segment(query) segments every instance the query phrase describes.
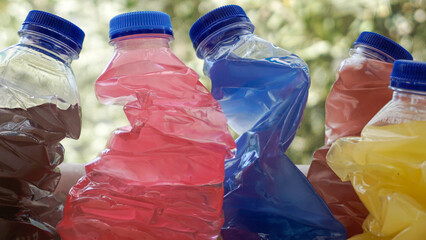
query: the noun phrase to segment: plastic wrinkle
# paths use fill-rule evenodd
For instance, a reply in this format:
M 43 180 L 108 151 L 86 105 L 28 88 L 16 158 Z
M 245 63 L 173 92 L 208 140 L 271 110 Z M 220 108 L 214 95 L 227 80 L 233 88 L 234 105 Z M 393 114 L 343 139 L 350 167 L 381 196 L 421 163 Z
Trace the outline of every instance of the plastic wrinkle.
M 360 137 L 342 138 L 336 141 L 332 146 L 327 157 L 327 162 L 334 172 L 342 179 L 349 179 L 361 200 L 370 213 L 363 225 L 364 233 L 354 236 L 351 240 L 385 239 L 400 240 L 406 239 L 415 240 L 422 240 L 426 235 L 426 185 L 426 175 L 425 166 L 426 153 L 423 148 L 426 144 L 426 121 L 412 121 L 404 123 L 381 126 L 370 126 L 365 127 Z
M 145 40 L 142 38 L 134 40 L 127 40 L 141 45 L 129 51 L 119 48 L 105 71 L 96 82 L 96 94 L 102 103 L 124 104 L 124 111 L 131 125 L 120 128 L 113 132 L 105 148 L 94 161 L 86 166 L 86 175 L 72 189 L 65 204 L 64 217 L 58 228 L 63 239 L 120 239 L 165 239 L 192 240 L 217 239 L 223 222 L 222 204 L 223 198 L 224 158 L 234 156 L 235 143 L 226 126 L 226 119 L 219 104 L 198 80 L 198 75 L 173 55 L 169 48 L 163 47 L 156 48 L 144 47 Z
M 64 159 L 64 149 L 59 142 L 68 135 L 67 123 L 61 120 L 72 121 L 76 119 L 80 121 L 79 108 L 71 107 L 67 110 L 60 110 L 53 104 L 46 104 L 26 109 L 0 109 L 0 144 L 1 160 L 0 165 L 2 170 L 0 174 L 0 206 L 1 212 L 0 235 L 2 239 L 9 239 L 24 236 L 42 236 L 46 239 L 55 239 L 60 238 L 54 228 L 62 216 L 62 205 L 52 194 L 60 180 L 60 173 L 57 167 Z
M 225 192 L 224 203 L 225 221 L 221 234 L 225 240 L 280 239 L 346 239 L 345 229 L 332 215 L 323 201 L 315 192 L 305 177 L 285 154 L 300 124 L 306 103 L 310 81 L 306 64 L 299 58 L 253 35 L 248 35 L 240 38 L 241 43 L 219 46 L 217 53 L 227 53 L 206 59 L 206 65 L 212 67 L 206 71 L 212 81 L 212 94 L 221 103 L 231 128 L 243 133 L 237 140 L 237 153 L 235 158 L 225 161 Z M 237 53 L 245 55 L 240 57 Z

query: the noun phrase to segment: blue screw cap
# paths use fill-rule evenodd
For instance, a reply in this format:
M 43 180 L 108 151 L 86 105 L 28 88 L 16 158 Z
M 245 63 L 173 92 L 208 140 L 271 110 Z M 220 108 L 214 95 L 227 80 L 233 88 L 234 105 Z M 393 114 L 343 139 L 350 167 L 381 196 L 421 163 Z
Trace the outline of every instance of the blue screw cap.
M 111 40 L 119 37 L 137 34 L 150 33 L 167 34 L 173 36 L 173 31 L 170 16 L 166 13 L 155 11 L 138 11 L 134 12 L 131 12 L 118 15 L 111 19 L 110 24 L 109 36 Z
M 31 10 L 28 14 L 19 31 L 19 35 L 28 31 L 33 31 L 41 33 L 56 39 L 62 42 L 68 46 L 73 49 L 79 54 L 82 48 L 83 40 L 84 42 L 85 33 L 77 26 L 67 20 L 55 15 L 50 13 L 37 10 Z
M 209 12 L 203 16 L 198 19 L 192 26 L 189 32 L 190 37 L 193 44 L 194 49 L 197 49 L 198 45 L 211 34 L 220 29 L 228 25 L 238 22 L 245 22 L 250 23 L 248 26 L 253 33 L 255 27 L 251 24 L 250 20 L 243 9 L 239 6 L 235 5 L 227 5 L 218 8 Z
M 372 32 L 362 32 L 354 43 L 353 45 L 354 47 L 359 44 L 362 44 L 370 46 L 375 48 L 387 54 L 396 60 L 398 59 L 402 59 L 411 60 L 413 59 L 412 55 L 405 49 L 401 46 L 392 40 L 386 37 L 376 33 Z
M 394 88 L 411 90 L 418 91 L 426 92 L 426 62 L 414 61 L 402 60 L 398 60 L 394 62 L 392 73 L 390 77 L 390 87 Z

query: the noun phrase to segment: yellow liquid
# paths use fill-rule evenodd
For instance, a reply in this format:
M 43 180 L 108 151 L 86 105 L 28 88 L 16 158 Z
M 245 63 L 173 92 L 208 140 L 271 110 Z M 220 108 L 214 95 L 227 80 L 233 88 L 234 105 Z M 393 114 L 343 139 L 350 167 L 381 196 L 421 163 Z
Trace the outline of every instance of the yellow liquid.
M 365 127 L 360 137 L 341 138 L 333 144 L 327 156 L 327 162 L 336 174 L 344 181 L 350 180 L 356 192 L 370 213 L 363 225 L 364 233 L 351 238 L 351 240 L 378 239 L 407 240 L 426 240 L 426 121 L 413 121 L 401 124 L 382 126 L 369 126 Z

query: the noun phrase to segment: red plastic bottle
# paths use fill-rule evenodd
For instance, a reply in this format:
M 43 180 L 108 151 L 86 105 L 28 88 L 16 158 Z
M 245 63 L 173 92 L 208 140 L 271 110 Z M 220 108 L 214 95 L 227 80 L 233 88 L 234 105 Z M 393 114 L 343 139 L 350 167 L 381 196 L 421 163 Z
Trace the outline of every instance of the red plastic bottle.
M 219 104 L 199 81 L 196 73 L 181 62 L 170 50 L 169 43 L 173 38 L 170 18 L 167 14 L 159 12 L 133 12 L 115 16 L 110 23 L 110 32 L 111 42 L 115 49 L 114 56 L 106 69 L 96 82 L 96 93 L 100 102 L 107 104 L 124 104 L 124 110 L 131 126 L 120 128 L 113 133 L 106 147 L 94 161 L 86 166 L 87 176 L 82 178 L 71 190 L 65 206 L 63 221 L 59 224 L 58 229 L 63 239 L 157 239 L 217 239 L 223 222 L 222 210 L 223 194 L 224 164 L 225 157 L 232 157 L 235 143 L 226 126 L 226 119 Z

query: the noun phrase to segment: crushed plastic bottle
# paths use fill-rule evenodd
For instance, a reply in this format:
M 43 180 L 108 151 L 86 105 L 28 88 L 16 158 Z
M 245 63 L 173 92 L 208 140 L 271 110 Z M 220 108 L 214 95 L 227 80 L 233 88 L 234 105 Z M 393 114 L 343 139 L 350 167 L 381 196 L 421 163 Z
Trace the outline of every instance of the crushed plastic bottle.
M 78 27 L 66 20 L 49 13 L 35 10 L 29 12 L 19 32 L 20 42 L 0 52 L 0 196 L 0 239 L 60 239 L 58 234 L 54 228 L 62 216 L 62 205 L 52 194 L 60 179 L 60 172 L 57 167 L 64 160 L 64 148 L 59 142 L 66 137 L 78 139 L 81 131 L 81 114 L 79 97 L 73 73 L 70 67 L 72 60 L 77 59 L 81 50 L 84 37 L 84 32 Z
M 212 94 L 220 103 L 227 117 L 231 128 L 241 135 L 237 140 L 237 156 L 225 162 L 225 189 L 224 204 L 225 222 L 221 232 L 223 239 L 235 240 L 268 239 L 346 239 L 345 229 L 332 215 L 324 202 L 315 192 L 305 177 L 285 154 L 300 124 L 307 99 L 310 82 L 308 68 L 305 62 L 297 56 L 266 41 L 253 34 L 254 28 L 241 6 L 229 5 L 214 10 L 201 17 L 191 28 L 190 35 L 198 57 L 205 60 L 204 73 L 212 80 Z
M 124 111 L 131 125 L 114 131 L 106 147 L 95 160 L 86 166 L 86 175 L 71 190 L 64 209 L 64 217 L 58 227 L 59 232 L 64 240 L 73 239 L 139 239 L 165 240 L 174 239 L 214 240 L 218 238 L 223 221 L 222 207 L 223 199 L 224 157 L 232 157 L 235 144 L 226 124 L 226 119 L 219 104 L 201 83 L 196 73 L 181 62 L 170 50 L 169 43 L 173 38 L 170 18 L 166 13 L 146 11 L 121 14 L 113 18 L 110 23 L 110 38 L 115 50 L 112 60 L 96 82 L 95 89 L 99 101 L 105 104 L 115 104 L 124 105 Z
M 332 146 L 327 156 L 327 161 L 332 170 L 344 181 L 350 181 L 369 213 L 363 225 L 364 233 L 351 238 L 351 240 L 385 239 L 390 240 L 423 240 L 426 235 L 426 149 L 426 62 L 420 62 L 401 60 L 396 60 L 391 75 L 390 86 L 394 91 L 392 100 L 375 116 L 371 120 L 363 130 L 360 137 L 347 137 L 337 140 Z
M 345 227 L 349 237 L 362 232 L 362 223 L 369 213 L 357 196 L 350 182 L 342 182 L 329 167 L 326 162 L 326 156 L 332 143 L 339 138 L 347 136 L 360 136 L 362 129 L 371 119 L 392 97 L 392 91 L 389 87 L 389 79 L 395 59 L 412 59 L 411 55 L 402 47 L 388 38 L 373 32 L 362 32 L 354 44 L 349 57 L 342 62 L 338 72 L 338 76 L 327 98 L 325 106 L 326 113 L 325 120 L 326 129 L 325 136 L 325 145 L 315 152 L 307 177 L 317 192 L 328 205 L 333 214 Z

